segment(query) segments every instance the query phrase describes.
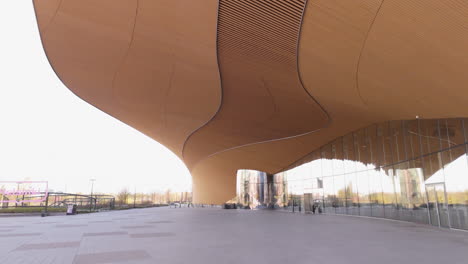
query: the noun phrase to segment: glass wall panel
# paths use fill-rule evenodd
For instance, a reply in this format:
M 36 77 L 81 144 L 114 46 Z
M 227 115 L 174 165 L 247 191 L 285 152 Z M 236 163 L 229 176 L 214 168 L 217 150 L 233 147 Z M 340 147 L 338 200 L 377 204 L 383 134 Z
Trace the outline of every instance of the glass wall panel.
M 359 211 L 360 215 L 367 216 L 372 216 L 372 210 L 370 198 L 369 179 L 368 172 L 366 171 L 358 171 L 360 172 L 356 172 L 356 179 L 359 192 Z
M 464 132 L 464 138 L 466 143 L 468 143 L 468 118 L 464 118 L 463 120 L 462 118 L 462 125 Z
M 333 165 L 333 175 L 340 175 L 344 173 L 344 166 L 343 161 L 344 157 L 343 150 L 343 143 L 342 138 L 338 138 L 340 139 L 334 141 L 332 144 Z
M 424 176 L 424 177 L 426 184 L 435 183 L 439 183 L 444 182 L 444 175 L 442 169 L 442 157 L 441 153 L 437 152 L 439 153 L 433 153 L 433 154 L 422 157 Z
M 431 185 L 426 185 L 427 198 L 429 207 L 429 215 L 430 223 L 435 226 L 440 226 L 439 217 L 437 206 L 437 197 L 435 189 L 435 186 Z
M 374 158 L 374 162 L 376 163 L 376 168 L 382 167 L 385 165 L 384 152 L 384 130 L 382 125 L 376 125 L 376 138 L 374 139 L 373 140 L 371 136 L 372 152 L 372 154 Z
M 448 206 L 446 198 L 446 194 L 445 185 L 443 184 L 436 184 L 434 185 L 436 193 L 438 210 L 439 214 L 439 222 L 441 227 L 450 227 L 450 224 Z
M 335 196 L 334 185 L 334 177 L 324 177 L 323 180 L 324 202 L 323 200 L 324 208 L 324 212 L 329 213 L 335 213 L 336 195 Z
M 310 170 L 309 177 L 315 178 L 320 177 L 322 177 L 322 172 L 321 155 L 320 151 L 315 151 L 312 155 L 313 160 L 310 163 L 310 167 L 309 165 Z
M 371 210 L 371 215 L 375 217 L 384 217 L 383 199 L 382 192 L 380 169 L 378 167 L 377 169 L 373 169 L 368 171 L 369 181 L 369 189 L 370 194 L 369 194 L 371 206 L 372 212 Z
M 367 164 L 371 163 L 370 147 L 369 143 L 369 139 L 367 136 L 366 130 L 362 129 L 354 133 L 356 135 L 355 138 L 355 144 L 357 144 L 356 152 L 357 156 L 357 160 L 362 164 L 361 166 L 357 165 L 357 171 L 367 170 Z
M 423 223 L 431 223 L 436 226 L 449 227 L 468 230 L 468 158 L 467 153 L 468 119 L 445 119 L 435 120 L 393 121 L 367 127 L 341 137 L 313 152 L 297 164 L 303 164 L 288 171 L 274 175 L 272 184 L 266 173 L 246 170 L 238 172 L 237 191 L 239 204 L 249 207 L 265 207 L 265 200 L 275 208 L 289 208 L 295 211 L 311 211 L 312 204 L 320 204 L 322 211 L 328 213 L 349 214 L 378 217 Z
M 419 120 L 414 120 L 412 121 L 403 121 L 403 125 L 405 144 L 407 156 L 408 159 L 413 159 L 421 156 L 421 139 L 419 129 Z
M 355 215 L 359 215 L 359 206 L 360 202 L 358 186 L 357 181 L 357 174 L 355 173 L 348 173 L 350 174 L 345 174 L 344 177 L 346 188 L 347 196 L 346 205 L 348 214 Z
M 341 214 L 346 214 L 346 196 L 347 198 L 346 187 L 344 177 L 344 175 L 337 175 L 335 176 L 334 177 L 334 187 L 336 195 L 336 200 L 335 205 L 334 203 L 336 213 Z
M 356 169 L 356 154 L 355 150 L 354 137 L 352 133 L 343 136 L 343 146 L 344 162 L 343 160 L 345 174 L 344 177 L 347 193 L 349 194 L 346 199 L 346 205 L 348 214 L 359 215 L 359 197 L 355 173 Z
M 462 120 L 460 119 L 448 119 L 444 120 L 439 120 L 440 133 L 442 145 L 443 148 L 451 148 L 459 145 L 464 144 L 465 141 Z
M 391 219 L 399 219 L 399 205 L 397 199 L 395 187 L 395 179 L 394 173 L 393 166 L 388 166 L 380 169 L 381 175 L 382 191 L 383 195 L 384 213 L 384 217 Z
M 398 183 L 400 191 L 399 197 L 400 207 L 400 220 L 427 223 L 427 208 L 424 197 L 423 170 L 417 167 L 411 167 L 407 161 L 394 166 L 396 175 L 398 179 Z
M 392 138 L 389 123 L 387 122 L 383 124 L 382 123 L 381 128 L 383 136 L 382 138 L 383 142 L 383 153 L 381 162 L 383 166 L 390 165 L 394 163 L 393 159 L 392 158 Z
M 377 126 L 373 125 L 367 128 L 367 136 L 370 148 L 370 163 L 368 166 L 369 169 L 372 169 L 377 168 L 381 166 L 380 162 L 382 154 L 382 142 L 381 137 L 382 131 L 379 131 L 379 130 Z M 380 136 L 379 138 L 379 133 L 380 132 Z
M 353 134 L 348 134 L 343 137 L 343 144 L 344 164 L 344 169 L 345 173 L 351 173 L 356 171 L 356 163 L 357 159 L 356 159 L 354 139 Z
M 444 162 L 445 185 L 447 193 L 447 200 L 451 227 L 461 229 L 468 229 L 468 169 L 467 158 L 465 149 L 465 145 L 446 151 L 452 153 L 449 155 L 446 154 L 442 156 L 451 156 L 455 158 L 449 162 Z
M 325 176 L 329 176 L 333 175 L 333 165 L 332 158 L 333 160 L 332 148 L 331 144 L 328 144 L 321 148 L 322 166 L 322 175 Z
M 287 208 L 288 204 L 288 199 L 287 184 L 288 182 L 285 176 L 285 173 L 279 173 L 274 175 L 274 189 L 276 204 L 275 203 L 275 208 L 279 208 L 283 209 Z
M 403 134 L 404 134 L 401 121 L 394 121 L 390 122 L 391 141 L 392 149 L 392 158 L 394 163 L 399 163 L 399 162 L 407 160 L 406 153 L 404 138 Z
M 429 204 L 431 205 L 429 209 L 429 217 L 432 225 L 442 227 L 449 227 L 449 217 L 448 208 L 446 200 L 446 194 L 445 187 L 444 183 L 437 183 L 433 184 L 426 184 L 426 190 Z
M 437 120 L 420 120 L 420 130 L 422 151 L 422 155 L 424 155 L 438 151 L 441 149 L 440 140 L 439 126 L 438 125 L 439 121 Z
M 414 186 L 417 186 L 418 191 L 419 191 L 417 195 L 413 194 L 412 200 L 413 206 L 413 210 L 412 214 L 415 222 L 424 223 L 429 224 L 429 221 L 427 211 L 427 200 L 424 185 L 425 180 L 424 179 L 423 163 L 421 158 L 419 158 L 408 161 L 409 168 L 418 173 L 418 177 L 415 177 L 413 181 Z

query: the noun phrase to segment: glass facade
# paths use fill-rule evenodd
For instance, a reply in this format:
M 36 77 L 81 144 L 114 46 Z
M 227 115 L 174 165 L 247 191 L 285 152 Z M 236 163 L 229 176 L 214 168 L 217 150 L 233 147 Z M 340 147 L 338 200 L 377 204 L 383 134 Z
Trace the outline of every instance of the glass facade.
M 385 218 L 429 224 L 436 226 L 468 230 L 468 119 L 460 119 L 393 121 L 367 127 L 341 137 L 313 152 L 304 159 L 295 164 L 294 168 L 272 176 L 272 188 L 267 190 L 272 198 L 263 206 L 301 212 L 311 212 L 313 204 L 320 204 L 322 211 L 331 214 L 346 214 Z M 238 190 L 238 197 L 249 189 Z M 237 173 L 246 173 L 244 169 Z

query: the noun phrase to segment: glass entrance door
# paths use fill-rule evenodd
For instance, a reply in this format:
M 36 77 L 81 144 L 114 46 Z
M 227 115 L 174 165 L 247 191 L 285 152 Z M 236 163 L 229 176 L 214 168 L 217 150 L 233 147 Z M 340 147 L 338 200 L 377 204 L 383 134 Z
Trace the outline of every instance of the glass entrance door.
M 428 200 L 429 212 L 430 218 L 432 225 L 441 227 L 445 227 L 450 228 L 449 221 L 448 206 L 447 206 L 445 186 L 444 183 L 436 183 L 434 184 L 430 184 L 426 185 L 426 188 Z

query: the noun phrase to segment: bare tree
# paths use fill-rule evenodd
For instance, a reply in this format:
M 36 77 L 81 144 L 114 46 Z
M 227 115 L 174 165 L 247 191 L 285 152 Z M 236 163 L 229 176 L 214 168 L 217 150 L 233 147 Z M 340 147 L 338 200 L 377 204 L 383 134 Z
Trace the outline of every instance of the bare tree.
M 124 204 L 127 204 L 129 196 L 130 196 L 130 192 L 129 192 L 128 188 L 123 188 L 117 195 L 117 199 L 121 206 Z

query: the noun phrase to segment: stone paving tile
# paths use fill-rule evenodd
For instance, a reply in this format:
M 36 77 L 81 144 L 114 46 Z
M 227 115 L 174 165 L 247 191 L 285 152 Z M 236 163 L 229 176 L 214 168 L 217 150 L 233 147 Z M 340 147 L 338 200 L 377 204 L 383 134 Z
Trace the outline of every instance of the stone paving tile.
M 10 233 L 8 234 L 0 234 L 0 238 L 5 237 L 16 237 L 33 236 L 38 236 L 42 234 L 43 233 Z
M 175 236 L 175 233 L 167 232 L 159 232 L 157 233 L 138 233 L 130 234 L 130 237 L 133 238 L 145 238 L 162 237 L 166 237 Z
M 85 233 L 82 235 L 86 237 L 97 236 L 110 236 L 123 235 L 127 235 L 128 233 L 129 232 L 117 231 L 115 232 L 101 232 L 89 233 Z
M 89 264 L 93 263 L 97 264 L 102 263 L 114 263 L 130 261 L 135 261 L 147 259 L 150 259 L 151 257 L 146 251 L 142 250 L 134 250 L 130 251 L 122 251 L 106 252 L 87 254 L 80 254 L 76 255 L 73 264 Z
M 153 224 L 168 223 L 175 223 L 172 221 L 150 221 L 145 223 Z
M 63 228 L 78 227 L 84 227 L 88 225 L 86 224 L 64 224 L 62 225 L 55 225 L 55 227 L 59 228 Z
M 121 228 L 126 229 L 133 229 L 148 228 L 154 228 L 154 226 L 148 225 L 130 225 L 128 226 L 121 226 Z
M 73 242 L 66 242 L 46 243 L 24 244 L 19 247 L 15 249 L 15 251 L 36 250 L 47 250 L 59 248 L 76 248 L 80 246 L 80 241 L 75 241 Z
M 74 258 L 76 249 L 72 248 L 67 249 L 62 249 L 38 251 L 32 254 L 33 251 L 27 251 L 29 252 L 21 251 L 15 251 L 9 254 L 0 257 L 0 263 L 11 264 L 68 264 L 72 263 Z

